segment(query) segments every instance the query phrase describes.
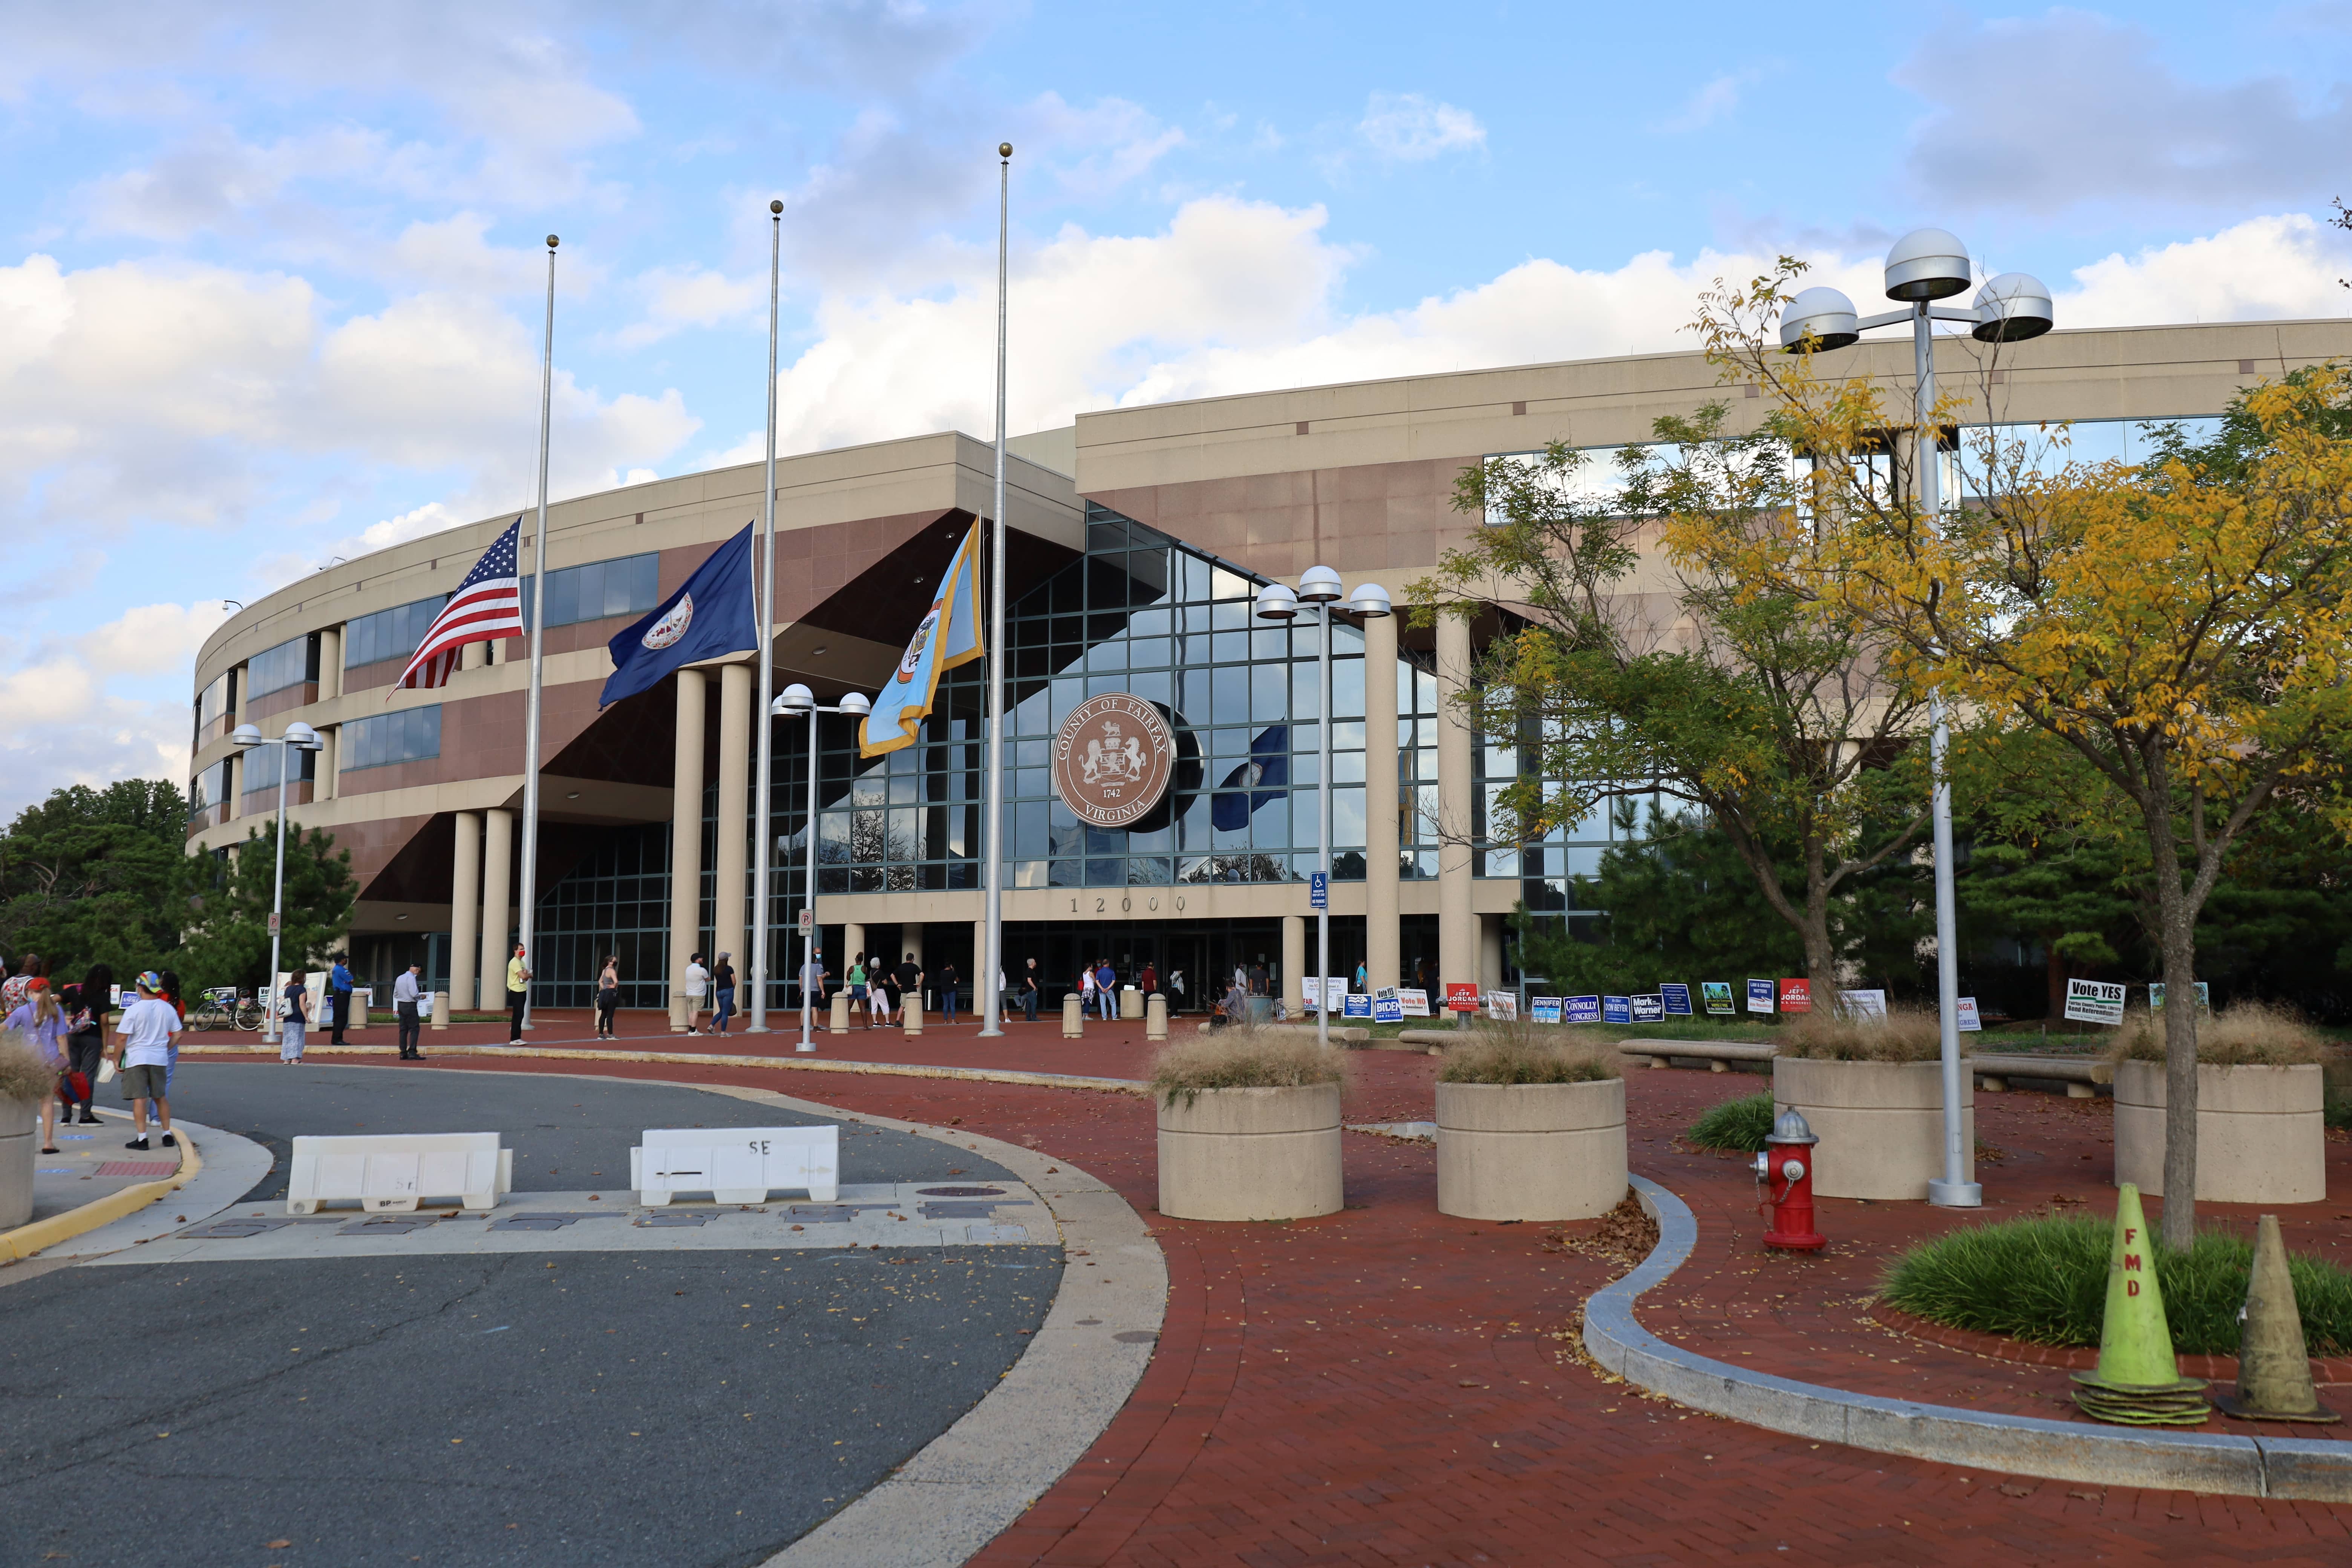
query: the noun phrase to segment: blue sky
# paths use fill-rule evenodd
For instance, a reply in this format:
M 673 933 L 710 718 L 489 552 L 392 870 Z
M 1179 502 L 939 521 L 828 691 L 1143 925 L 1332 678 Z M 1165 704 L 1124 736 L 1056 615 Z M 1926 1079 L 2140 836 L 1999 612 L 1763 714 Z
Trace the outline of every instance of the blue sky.
M 226 597 L 249 599 L 333 559 L 524 504 L 533 461 L 542 235 L 560 232 L 558 494 L 755 456 L 761 414 L 768 199 L 785 200 L 783 446 L 798 450 L 990 420 L 995 142 L 1014 141 L 1014 429 L 1065 424 L 1076 409 L 1259 387 L 1675 347 L 1696 289 L 1791 250 L 1865 297 L 1888 239 L 1923 222 L 1953 227 L 1990 270 L 2032 270 L 2058 286 L 2063 325 L 2346 313 L 2352 237 L 2325 225 L 2352 138 L 2352 5 L 2072 9 L 1810 7 L 1800 21 L 1727 5 L 1619 5 L 677 4 L 131 5 L 18 0 L 1 12 L 0 512 L 24 591 L 0 640 L 0 809 L 58 785 L 184 768 L 189 658 Z

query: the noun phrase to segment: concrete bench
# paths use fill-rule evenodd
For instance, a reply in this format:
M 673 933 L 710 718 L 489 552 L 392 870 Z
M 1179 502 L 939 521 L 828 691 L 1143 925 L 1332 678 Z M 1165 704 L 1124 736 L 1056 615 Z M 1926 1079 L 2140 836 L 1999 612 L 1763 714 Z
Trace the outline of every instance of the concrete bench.
M 2093 1098 L 2097 1085 L 2114 1083 L 2115 1064 L 2098 1058 L 2019 1055 L 1969 1056 L 1964 1063 L 1987 1092 L 2005 1092 L 2010 1079 L 2061 1081 L 2069 1098 Z
M 679 1192 L 708 1192 L 719 1204 L 760 1204 L 775 1189 L 806 1190 L 813 1202 L 833 1202 L 838 1192 L 838 1128 L 830 1125 L 808 1127 L 647 1129 L 639 1146 L 631 1150 L 631 1184 L 645 1205 L 665 1205 Z
M 501 1148 L 498 1132 L 345 1136 L 299 1136 L 294 1139 L 289 1174 L 288 1212 L 296 1215 L 314 1215 L 321 1203 L 356 1202 L 367 1212 L 414 1212 L 425 1197 L 457 1197 L 467 1209 L 494 1209 L 499 1195 L 511 1190 L 512 1151 Z
M 1706 1060 L 1710 1072 L 1727 1072 L 1734 1062 L 1769 1062 L 1778 1052 L 1774 1045 L 1766 1042 L 1626 1039 L 1618 1042 L 1620 1054 L 1648 1058 L 1651 1068 L 1670 1068 L 1673 1058 Z

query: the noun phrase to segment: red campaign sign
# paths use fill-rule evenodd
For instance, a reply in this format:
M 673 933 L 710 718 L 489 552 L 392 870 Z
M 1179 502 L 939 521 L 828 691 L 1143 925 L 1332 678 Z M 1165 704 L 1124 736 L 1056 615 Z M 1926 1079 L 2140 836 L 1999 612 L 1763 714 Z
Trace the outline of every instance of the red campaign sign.
M 1446 1008 L 1451 1012 L 1464 1013 L 1477 1012 L 1483 1005 L 1479 985 L 1468 983 L 1445 983 Z
M 1782 979 L 1778 984 L 1779 1009 L 1783 1013 L 1803 1013 L 1811 1011 L 1810 985 L 1807 979 Z

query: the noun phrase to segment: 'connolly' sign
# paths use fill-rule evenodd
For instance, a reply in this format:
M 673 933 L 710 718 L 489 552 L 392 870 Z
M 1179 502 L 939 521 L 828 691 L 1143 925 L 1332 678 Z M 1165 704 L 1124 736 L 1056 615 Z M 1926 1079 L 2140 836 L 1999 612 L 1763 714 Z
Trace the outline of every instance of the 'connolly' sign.
M 1123 828 L 1146 816 L 1159 804 L 1171 784 L 1176 760 L 1175 736 L 1155 704 L 1129 693 L 1107 693 L 1079 703 L 1064 721 L 1055 739 L 1052 771 L 1056 794 L 1081 821 L 1096 828 Z

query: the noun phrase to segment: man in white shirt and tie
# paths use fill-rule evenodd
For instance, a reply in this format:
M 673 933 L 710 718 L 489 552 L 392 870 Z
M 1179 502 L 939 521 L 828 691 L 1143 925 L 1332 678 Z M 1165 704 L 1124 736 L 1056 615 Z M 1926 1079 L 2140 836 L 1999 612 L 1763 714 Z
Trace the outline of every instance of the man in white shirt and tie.
M 398 1027 L 399 1058 L 405 1060 L 422 1060 L 420 1043 L 421 1020 L 420 1016 L 422 963 L 414 963 L 394 980 L 393 997 Z

